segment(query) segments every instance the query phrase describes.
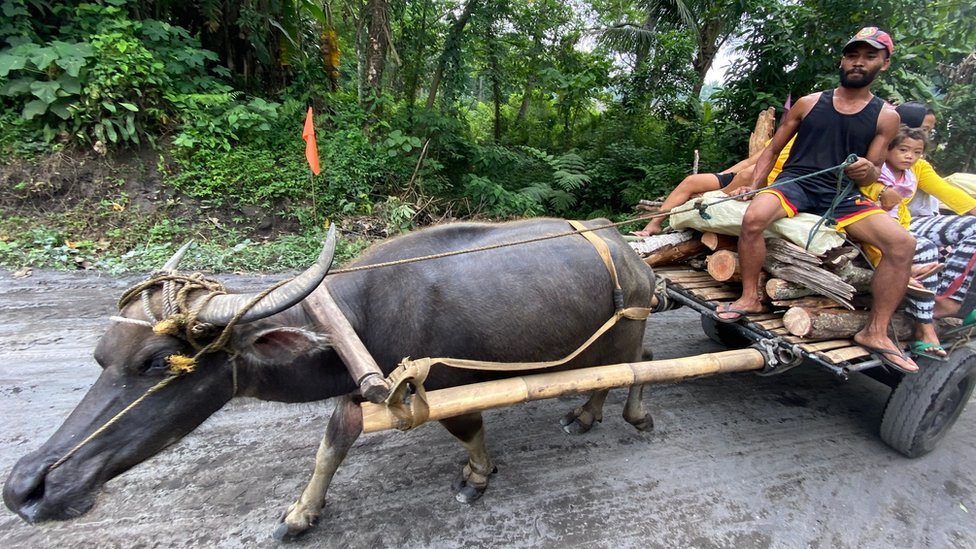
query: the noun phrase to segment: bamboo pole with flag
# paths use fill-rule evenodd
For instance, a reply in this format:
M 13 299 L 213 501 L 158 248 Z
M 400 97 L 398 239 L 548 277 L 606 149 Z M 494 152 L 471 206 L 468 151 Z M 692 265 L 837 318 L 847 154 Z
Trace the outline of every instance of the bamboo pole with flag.
M 310 169 L 309 179 L 311 191 L 313 214 L 313 219 L 315 216 L 316 209 L 315 190 L 313 175 L 319 175 L 321 171 L 315 136 L 313 118 L 313 108 L 309 106 L 302 134 L 302 137 L 305 142 L 305 156 Z
M 306 159 L 313 174 L 320 175 L 320 167 L 314 130 L 313 117 L 313 108 L 309 106 L 303 130 L 302 137 L 306 144 L 305 153 Z

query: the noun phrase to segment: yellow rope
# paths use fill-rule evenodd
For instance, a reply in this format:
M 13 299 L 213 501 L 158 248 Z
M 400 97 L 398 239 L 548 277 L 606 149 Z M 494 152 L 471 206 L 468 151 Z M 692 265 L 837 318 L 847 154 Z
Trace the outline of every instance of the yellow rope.
M 91 434 L 75 446 L 48 468 L 48 472 L 60 466 L 79 450 L 120 420 L 125 414 L 151 395 L 164 387 L 180 376 L 177 374 L 168 376 L 149 389 L 142 395 L 123 409 Z
M 123 409 L 75 446 L 48 468 L 48 472 L 61 465 L 84 446 L 103 433 L 144 400 L 177 378 L 195 371 L 199 363 L 198 357 L 224 348 L 229 354 L 233 350 L 225 348 L 233 329 L 242 317 L 261 300 L 291 279 L 285 279 L 257 294 L 235 314 L 233 318 L 225 325 L 219 336 L 205 346 L 199 346 L 194 339 L 194 326 L 198 324 L 196 318 L 207 302 L 215 296 L 224 293 L 223 286 L 196 275 L 182 275 L 178 273 L 165 273 L 138 284 L 124 293 L 118 305 L 121 311 L 134 297 L 142 295 L 143 291 L 171 280 L 185 284 L 177 294 L 177 313 L 155 324 L 152 329 L 154 333 L 183 337 L 198 350 L 193 357 L 177 354 L 169 355 L 166 360 L 169 366 L 169 375 L 150 388 L 142 395 Z M 210 291 L 191 311 L 185 311 L 190 291 L 186 291 L 189 285 L 194 289 L 205 289 Z M 233 372 L 234 395 L 237 391 L 237 373 L 235 364 Z

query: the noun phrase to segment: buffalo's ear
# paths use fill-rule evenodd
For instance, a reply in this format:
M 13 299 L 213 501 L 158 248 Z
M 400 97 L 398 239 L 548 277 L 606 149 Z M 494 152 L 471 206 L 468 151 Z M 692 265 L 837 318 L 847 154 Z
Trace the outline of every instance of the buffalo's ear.
M 248 360 L 255 363 L 276 364 L 288 364 L 301 357 L 317 352 L 329 349 L 329 337 L 302 328 L 288 327 L 278 327 L 259 331 L 252 334 L 248 343 L 241 346 L 241 353 Z

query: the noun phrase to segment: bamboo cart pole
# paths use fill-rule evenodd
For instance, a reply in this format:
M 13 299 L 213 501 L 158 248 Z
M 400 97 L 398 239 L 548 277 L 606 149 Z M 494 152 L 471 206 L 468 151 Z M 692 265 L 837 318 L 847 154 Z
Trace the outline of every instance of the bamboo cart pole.
M 764 358 L 758 350 L 747 348 L 673 359 L 618 364 L 516 377 L 448 388 L 426 392 L 429 411 L 428 421 L 444 419 L 467 413 L 509 406 L 525 402 L 640 384 L 667 382 L 718 374 L 758 370 L 764 368 Z M 363 433 L 369 433 L 396 428 L 399 421 L 385 405 L 365 402 L 361 406 L 363 414 Z

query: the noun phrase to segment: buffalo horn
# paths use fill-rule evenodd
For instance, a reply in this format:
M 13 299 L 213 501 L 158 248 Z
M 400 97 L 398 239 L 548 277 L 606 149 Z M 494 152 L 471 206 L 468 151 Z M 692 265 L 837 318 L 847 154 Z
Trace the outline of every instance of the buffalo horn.
M 285 310 L 300 302 L 320 285 L 330 269 L 335 249 L 335 226 L 331 225 L 326 240 L 315 264 L 286 284 L 274 290 L 258 302 L 245 313 L 239 321 L 241 323 L 253 322 Z M 216 296 L 210 300 L 197 317 L 200 321 L 220 326 L 226 326 L 237 313 L 255 298 L 256 294 L 226 294 Z
M 188 241 L 178 250 L 174 254 L 164 265 L 160 270 L 163 271 L 176 271 L 180 262 L 194 241 L 192 239 Z

